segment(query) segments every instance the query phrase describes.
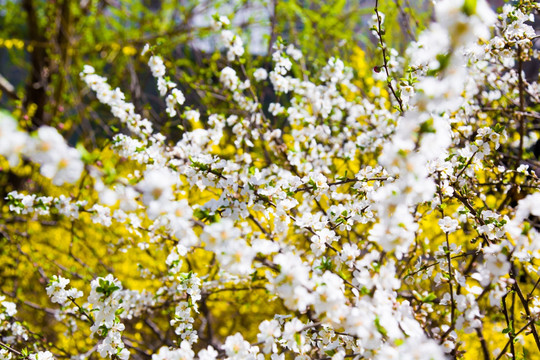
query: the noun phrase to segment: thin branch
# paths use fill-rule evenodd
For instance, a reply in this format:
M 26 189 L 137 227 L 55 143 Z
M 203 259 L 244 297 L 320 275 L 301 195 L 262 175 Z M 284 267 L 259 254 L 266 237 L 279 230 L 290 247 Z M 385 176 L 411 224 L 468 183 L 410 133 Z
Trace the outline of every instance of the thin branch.
M 391 79 L 390 73 L 388 69 L 388 62 L 387 57 L 386 46 L 383 40 L 382 19 L 378 10 L 378 0 L 376 0 L 374 9 L 376 14 L 378 27 L 374 28 L 378 36 L 382 52 L 383 58 L 383 65 L 385 72 L 387 76 L 387 84 L 393 95 L 397 101 L 400 109 L 400 113 L 404 114 L 404 110 L 401 98 L 397 94 L 392 84 Z

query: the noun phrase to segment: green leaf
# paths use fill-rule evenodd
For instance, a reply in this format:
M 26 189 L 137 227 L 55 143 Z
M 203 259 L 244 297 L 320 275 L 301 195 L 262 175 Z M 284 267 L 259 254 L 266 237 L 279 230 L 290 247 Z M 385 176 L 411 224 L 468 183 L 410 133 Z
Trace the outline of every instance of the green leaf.
M 430 119 L 426 121 L 420 124 L 420 133 L 435 133 L 436 131 L 433 125 L 433 119 Z
M 462 10 L 467 16 L 471 16 L 475 14 L 476 12 L 477 4 L 477 0 L 465 0 L 463 5 Z
M 89 164 L 93 162 L 94 160 L 94 156 L 89 152 L 86 149 L 82 143 L 78 143 L 76 146 L 76 148 L 79 152 L 81 154 L 81 158 L 85 164 Z
M 376 317 L 375 320 L 375 325 L 377 329 L 383 336 L 387 336 L 387 332 L 385 328 L 380 324 L 380 320 L 379 317 Z
M 432 302 L 437 298 L 435 294 L 434 293 L 430 293 L 422 299 L 423 302 L 430 303 Z

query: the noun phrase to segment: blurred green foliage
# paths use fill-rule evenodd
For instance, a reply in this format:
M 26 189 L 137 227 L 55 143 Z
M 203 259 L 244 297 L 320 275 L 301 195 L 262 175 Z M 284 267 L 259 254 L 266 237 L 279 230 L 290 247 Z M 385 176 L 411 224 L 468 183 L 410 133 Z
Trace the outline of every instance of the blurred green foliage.
M 142 1 L 126 0 L 23 0 L 9 1 L 3 0 L 0 6 L 0 74 L 13 88 L 1 86 L 0 107 L 8 109 L 19 118 L 24 129 L 33 129 L 45 124 L 60 128 L 72 144 L 81 141 L 91 148 L 111 134 L 116 121 L 88 94 L 78 75 L 84 64 L 91 64 L 99 74 L 107 74 L 111 85 L 125 90 L 127 98 L 136 105 L 136 110 L 151 120 L 160 131 L 167 133 L 174 132 L 178 124 L 167 122 L 162 101 L 157 95 L 154 80 L 137 55 L 146 43 L 150 43 L 167 62 L 168 71 L 187 95 L 187 104 L 197 107 L 204 113 L 218 94 L 212 94 L 208 89 L 216 85 L 216 71 L 224 66 L 220 60 L 217 34 L 210 28 L 210 17 L 216 13 L 229 16 L 242 35 L 249 51 L 253 44 L 249 39 L 256 31 L 265 33 L 264 44 L 256 44 L 259 51 L 252 51 L 251 65 L 270 67 L 268 57 L 263 57 L 279 36 L 287 43 L 293 43 L 304 52 L 303 67 L 321 67 L 330 56 L 340 56 L 346 63 L 350 61 L 356 47 L 364 48 L 371 66 L 379 64 L 380 58 L 375 39 L 369 32 L 369 21 L 373 12 L 374 1 L 354 0 L 211 0 L 146 0 Z M 402 49 L 417 33 L 430 15 L 429 6 L 419 1 L 413 5 L 407 0 L 380 1 L 379 8 L 387 17 L 386 40 L 391 47 Z

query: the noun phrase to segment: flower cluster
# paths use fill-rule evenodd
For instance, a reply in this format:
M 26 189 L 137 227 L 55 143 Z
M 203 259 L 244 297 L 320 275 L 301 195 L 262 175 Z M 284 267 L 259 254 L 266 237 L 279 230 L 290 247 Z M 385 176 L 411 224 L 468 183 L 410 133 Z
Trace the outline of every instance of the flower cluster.
M 16 120 L 1 111 L 0 116 L 0 155 L 4 156 L 9 162 L 11 166 L 18 165 L 21 155 L 33 162 L 40 165 L 40 171 L 43 176 L 52 179 L 53 184 L 60 186 L 66 183 L 72 183 L 78 180 L 82 172 L 84 166 L 79 151 L 68 146 L 63 138 L 56 129 L 46 126 L 40 127 L 32 137 L 27 133 L 18 129 Z
M 47 289 L 47 294 L 51 299 L 52 302 L 57 303 L 64 306 L 70 301 L 74 301 L 74 300 L 83 296 L 82 292 L 75 288 L 72 288 L 66 291 L 65 287 L 69 284 L 70 280 L 65 278 L 54 275 L 51 280 Z
M 121 335 L 125 327 L 120 321 L 118 316 L 124 311 L 124 307 L 120 291 L 123 285 L 110 274 L 104 278 L 97 278 L 91 282 L 91 291 L 88 300 L 88 304 L 91 305 L 91 310 L 93 314 L 92 326 L 90 328 L 93 334 L 97 334 L 105 338 L 99 345 L 97 349 L 101 357 L 116 357 L 122 360 L 129 359 L 129 352 L 125 347 Z
M 176 306 L 173 320 L 169 323 L 173 326 L 176 326 L 175 331 L 176 335 L 181 335 L 182 340 L 186 340 L 191 344 L 198 341 L 197 331 L 193 329 L 193 324 L 195 320 L 192 316 L 191 312 L 199 313 L 197 302 L 201 299 L 201 290 L 200 292 L 201 281 L 197 276 L 192 273 L 179 275 L 180 282 L 176 287 L 176 289 L 184 300 L 180 300 Z
M 51 208 L 56 210 L 60 214 L 75 219 L 79 218 L 79 212 L 88 202 L 84 200 L 74 202 L 69 198 L 62 194 L 56 198 L 48 196 L 42 197 L 34 194 L 26 195 L 15 191 L 9 192 L 6 198 L 10 211 L 19 214 L 28 214 L 35 213 L 39 215 L 47 215 L 51 213 Z
M 16 343 L 20 341 L 28 341 L 29 337 L 29 333 L 27 329 L 19 322 L 15 321 L 14 317 L 17 313 L 16 303 L 11 302 L 6 300 L 6 296 L 0 296 L 0 333 L 8 334 L 4 337 L 3 335 L 2 340 L 8 343 Z M 1 352 L 2 356 L 6 356 L 10 357 L 7 354 L 13 355 L 10 353 Z

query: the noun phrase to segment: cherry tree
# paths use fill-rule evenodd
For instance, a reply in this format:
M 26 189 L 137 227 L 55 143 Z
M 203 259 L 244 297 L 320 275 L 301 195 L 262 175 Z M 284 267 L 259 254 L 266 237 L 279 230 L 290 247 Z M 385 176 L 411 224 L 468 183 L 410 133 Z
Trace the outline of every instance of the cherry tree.
M 11 115 L 0 115 L 0 153 L 13 168 L 23 161 L 31 163 L 60 190 L 55 195 L 12 191 L 6 198 L 11 214 L 31 222 L 57 216 L 73 224 L 88 215 L 96 228 L 122 227 L 129 232 L 129 242 L 111 244 L 129 255 L 140 250 L 162 254 L 159 264 L 141 270 L 137 281 L 147 285 L 129 287 L 113 270 L 73 288 L 68 268 L 51 275 L 45 291 L 57 308 L 57 320 L 71 330 L 92 337 L 92 347 L 59 348 L 45 342 L 31 341 L 31 327 L 16 320 L 16 303 L 0 296 L 0 359 L 108 358 L 197 359 L 455 359 L 477 350 L 487 360 L 540 352 L 537 327 L 540 315 L 539 276 L 540 241 L 538 223 L 540 208 L 538 165 L 530 149 L 537 140 L 533 120 L 538 119 L 539 85 L 524 78 L 523 63 L 540 56 L 533 46 L 538 37 L 529 22 L 540 7 L 531 1 L 505 5 L 497 15 L 484 0 L 441 0 L 435 4 L 435 21 L 401 54 L 385 45 L 385 15 L 375 6 L 371 28 L 380 49 L 381 63 L 372 74 L 385 88 L 373 87 L 373 96 L 365 95 L 357 85 L 354 71 L 334 56 L 321 69 L 305 69 L 301 49 L 276 40 L 269 68 L 248 68 L 241 34 L 234 32 L 227 17 L 215 16 L 213 27 L 220 33 L 227 65 L 219 70 L 215 92 L 229 105 L 228 111 L 201 113 L 189 105 L 179 86 L 167 74 L 166 61 L 159 56 L 159 45 L 146 45 L 142 51 L 164 101 L 167 117 L 181 120 L 181 138 L 175 142 L 155 129 L 153 123 L 136 112 L 124 93 L 87 64 L 79 75 L 84 83 L 123 125 L 110 140 L 113 167 L 128 163 L 114 174 L 94 152 L 70 147 L 55 128 L 43 126 L 31 135 L 19 129 Z M 217 335 L 211 299 L 227 292 L 238 301 L 247 301 L 246 293 L 259 292 L 273 315 L 261 321 L 256 309 L 244 315 L 249 322 L 257 321 L 255 333 L 238 331 Z M 160 341 L 137 340 L 134 320 L 145 320 Z M 270 85 L 276 95 L 273 103 L 261 102 L 261 89 Z M 2 226 L 6 237 L 16 236 Z

